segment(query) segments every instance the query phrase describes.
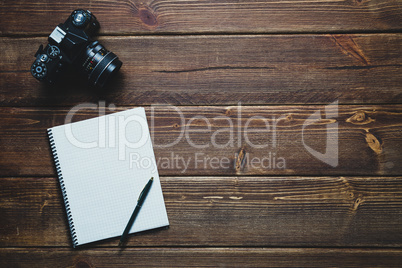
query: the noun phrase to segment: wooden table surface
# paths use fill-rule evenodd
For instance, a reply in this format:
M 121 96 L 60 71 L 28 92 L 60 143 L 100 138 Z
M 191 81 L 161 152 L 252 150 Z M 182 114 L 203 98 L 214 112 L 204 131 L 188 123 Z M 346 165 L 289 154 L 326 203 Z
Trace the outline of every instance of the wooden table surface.
M 374 0 L 206 1 L 148 0 L 38 1 L 4 0 L 0 5 L 0 267 L 120 267 L 147 266 L 174 267 L 207 266 L 298 267 L 303 266 L 402 267 L 402 34 L 402 0 Z M 117 249 L 118 237 L 73 250 L 61 193 L 54 169 L 46 134 L 46 128 L 62 124 L 71 108 L 81 103 L 106 105 L 106 113 L 113 104 L 117 111 L 140 106 L 146 107 L 170 225 L 170 229 L 152 231 L 130 236 L 125 250 Z M 87 8 L 96 15 L 101 25 L 99 41 L 120 57 L 124 64 L 116 80 L 104 90 L 87 89 L 84 79 L 73 76 L 61 85 L 50 88 L 35 80 L 29 72 L 38 45 L 47 43 L 47 36 L 77 8 Z M 84 108 L 73 117 L 75 121 L 98 116 L 98 110 Z M 322 157 L 328 150 L 331 154 L 326 164 Z

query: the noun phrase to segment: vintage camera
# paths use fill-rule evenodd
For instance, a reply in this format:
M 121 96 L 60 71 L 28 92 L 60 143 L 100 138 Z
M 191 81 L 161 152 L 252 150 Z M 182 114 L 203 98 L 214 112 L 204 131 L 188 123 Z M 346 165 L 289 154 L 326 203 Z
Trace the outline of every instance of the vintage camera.
M 50 83 L 57 81 L 61 73 L 64 73 L 65 67 L 70 66 L 87 76 L 90 85 L 101 87 L 120 69 L 122 63 L 114 53 L 109 51 L 97 41 L 91 40 L 91 37 L 96 34 L 100 26 L 96 18 L 90 11 L 81 9 L 76 9 L 63 24 L 59 24 L 50 35 L 48 39 L 49 44 L 44 49 L 42 44 L 35 55 L 36 59 L 31 67 L 31 73 L 36 79 Z

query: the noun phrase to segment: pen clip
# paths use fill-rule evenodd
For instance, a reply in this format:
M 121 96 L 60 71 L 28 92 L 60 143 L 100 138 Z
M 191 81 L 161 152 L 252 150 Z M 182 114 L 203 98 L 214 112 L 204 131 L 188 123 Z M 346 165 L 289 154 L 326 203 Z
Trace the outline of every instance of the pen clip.
M 147 187 L 145 186 L 141 192 L 138 198 L 137 202 L 139 202 L 139 201 L 144 193 L 144 192 Z M 151 177 L 150 181 L 153 180 L 153 177 Z M 147 185 L 149 183 L 148 181 Z
M 144 189 L 143 189 L 140 194 L 137 201 L 138 203 L 139 201 L 140 200 L 142 195 L 143 195 Z

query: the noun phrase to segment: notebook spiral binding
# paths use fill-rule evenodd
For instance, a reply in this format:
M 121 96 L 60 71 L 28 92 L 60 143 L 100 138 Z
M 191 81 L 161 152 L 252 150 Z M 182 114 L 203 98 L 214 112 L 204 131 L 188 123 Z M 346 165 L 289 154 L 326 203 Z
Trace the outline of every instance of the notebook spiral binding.
M 72 216 L 68 199 L 63 178 L 59 160 L 58 158 L 57 151 L 53 137 L 53 134 L 51 129 L 47 129 L 50 145 L 50 146 L 53 156 L 57 174 L 58 176 L 64 201 L 65 206 L 67 214 L 67 217 L 71 233 L 71 234 L 73 245 L 75 248 L 78 244 L 78 242 L 76 233 Z

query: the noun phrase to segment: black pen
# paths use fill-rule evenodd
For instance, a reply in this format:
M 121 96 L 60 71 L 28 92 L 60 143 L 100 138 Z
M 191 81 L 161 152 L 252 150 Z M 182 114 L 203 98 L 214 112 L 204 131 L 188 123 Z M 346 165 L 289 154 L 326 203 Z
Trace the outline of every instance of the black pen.
M 151 187 L 153 181 L 153 177 L 151 177 L 151 178 L 145 186 L 140 195 L 138 199 L 138 201 L 134 211 L 131 216 L 127 225 L 121 237 L 119 242 L 119 246 L 122 246 L 126 239 L 130 229 L 131 229 L 132 225 L 140 210 Z

